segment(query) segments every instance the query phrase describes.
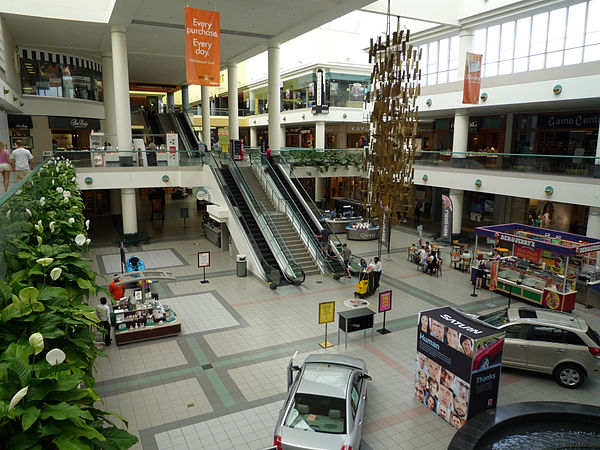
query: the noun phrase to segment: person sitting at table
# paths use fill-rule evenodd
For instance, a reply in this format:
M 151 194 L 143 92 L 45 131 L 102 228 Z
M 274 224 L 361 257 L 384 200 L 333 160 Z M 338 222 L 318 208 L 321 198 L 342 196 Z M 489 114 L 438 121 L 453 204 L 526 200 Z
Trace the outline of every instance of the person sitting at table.
M 417 248 L 415 244 L 413 243 L 408 249 L 408 257 L 409 261 L 414 261 L 415 259 L 415 255 L 417 251 Z
M 424 272 L 427 264 L 428 253 L 423 245 L 419 254 L 419 262 L 420 266 L 423 268 Z
M 432 251 L 430 255 L 426 258 L 426 264 L 425 273 L 433 274 L 434 269 L 437 268 L 438 264 L 438 260 L 437 255 L 435 251 Z
M 425 246 L 426 251 L 429 253 L 431 252 L 432 248 L 429 242 L 430 241 L 426 241 Z

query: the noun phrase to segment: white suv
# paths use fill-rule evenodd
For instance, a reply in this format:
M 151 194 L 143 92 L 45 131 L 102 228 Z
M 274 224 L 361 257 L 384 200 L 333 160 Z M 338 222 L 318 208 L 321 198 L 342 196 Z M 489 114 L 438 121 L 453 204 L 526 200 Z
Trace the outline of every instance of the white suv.
M 478 317 L 478 319 L 505 331 L 505 341 L 502 360 L 502 366 L 552 374 L 560 386 L 568 388 L 577 388 L 583 383 L 586 377 L 600 374 L 600 335 L 583 320 L 572 314 L 543 309 L 537 309 L 529 307 L 519 307 L 517 308 L 505 309 Z

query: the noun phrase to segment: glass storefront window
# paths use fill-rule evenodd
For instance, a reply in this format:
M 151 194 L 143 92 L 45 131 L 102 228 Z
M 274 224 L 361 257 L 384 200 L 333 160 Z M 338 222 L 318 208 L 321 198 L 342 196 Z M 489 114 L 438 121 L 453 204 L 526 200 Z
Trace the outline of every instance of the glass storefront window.
M 370 77 L 366 76 L 334 73 L 328 73 L 326 76 L 326 89 L 328 94 L 330 106 L 347 107 L 362 107 L 369 85 Z
M 22 93 L 28 95 L 32 95 L 83 99 L 101 101 L 103 100 L 102 83 L 102 72 L 91 68 L 94 63 L 88 63 L 89 67 L 78 66 L 77 61 L 84 62 L 75 58 L 55 55 L 58 62 L 48 61 L 40 59 L 20 57 L 20 70 Z M 28 52 L 28 56 L 36 52 Z

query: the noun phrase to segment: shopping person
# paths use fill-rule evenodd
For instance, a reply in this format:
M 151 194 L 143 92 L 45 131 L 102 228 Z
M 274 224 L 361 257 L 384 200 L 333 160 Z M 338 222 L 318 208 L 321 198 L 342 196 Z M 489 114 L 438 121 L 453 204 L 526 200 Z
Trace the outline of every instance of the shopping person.
M 101 327 L 107 332 L 104 336 L 104 342 L 107 346 L 111 344 L 110 329 L 111 328 L 109 319 L 110 317 L 110 311 L 111 313 L 110 307 L 107 303 L 106 297 L 102 297 L 100 300 L 101 304 L 97 306 L 97 311 L 96 313 L 100 321 Z
M 3 180 L 4 192 L 7 192 L 9 183 L 10 173 L 13 167 L 11 157 L 10 159 L 10 154 L 5 143 L 0 141 L 0 170 L 2 173 Z
M 33 156 L 29 150 L 23 148 L 23 143 L 21 140 L 17 140 L 15 143 L 17 147 L 11 153 L 10 157 L 14 164 L 13 169 L 16 173 L 16 177 L 17 181 L 22 180 L 33 168 Z
M 109 291 L 113 297 L 114 300 L 118 302 L 123 296 L 124 298 L 125 289 L 123 285 L 118 285 L 120 286 L 115 285 L 120 281 L 120 277 L 117 273 L 116 275 L 115 273 L 113 281 L 110 283 L 109 287 Z
M 379 286 L 379 282 L 382 270 L 382 264 L 380 261 L 379 257 L 375 257 L 372 264 L 368 265 L 371 272 L 373 272 L 374 278 L 374 289 L 377 289 Z
M 348 247 L 346 243 L 343 244 L 342 254 L 344 262 L 344 266 L 347 273 L 347 278 L 351 278 L 350 266 L 352 253 L 350 249 Z

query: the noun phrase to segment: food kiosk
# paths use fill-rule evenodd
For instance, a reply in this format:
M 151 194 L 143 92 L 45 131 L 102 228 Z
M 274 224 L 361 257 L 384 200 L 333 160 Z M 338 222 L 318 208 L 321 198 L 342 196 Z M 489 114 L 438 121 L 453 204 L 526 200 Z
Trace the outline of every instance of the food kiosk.
M 365 241 L 378 239 L 379 235 L 379 226 L 375 226 L 369 222 L 365 222 L 361 220 L 352 222 L 346 227 L 347 239 L 350 240 L 361 240 Z
M 570 311 L 574 309 L 577 293 L 577 280 L 580 270 L 583 268 L 597 265 L 597 253 L 600 248 L 600 239 L 526 225 L 513 223 L 509 224 L 480 227 L 476 227 L 476 255 L 479 235 L 494 241 L 495 247 L 508 249 L 508 256 L 503 256 L 500 260 L 498 275 L 497 290 L 512 296 L 555 310 Z M 486 278 L 486 284 L 489 288 L 490 277 Z

